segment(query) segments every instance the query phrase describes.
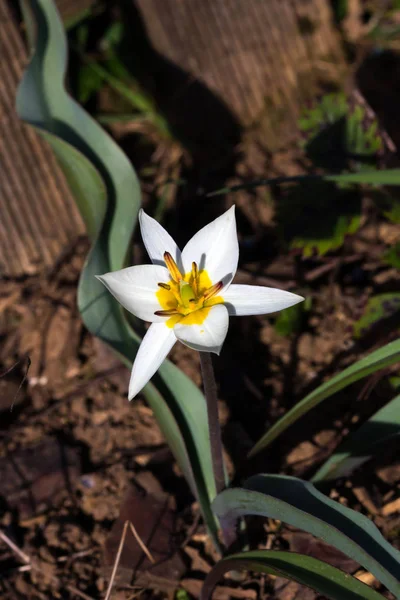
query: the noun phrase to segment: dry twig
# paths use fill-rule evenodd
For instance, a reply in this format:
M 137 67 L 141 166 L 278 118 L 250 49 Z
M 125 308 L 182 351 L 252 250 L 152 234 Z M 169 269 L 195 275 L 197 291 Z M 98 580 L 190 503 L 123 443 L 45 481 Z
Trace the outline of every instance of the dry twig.
M 129 520 L 125 521 L 118 549 L 115 559 L 110 579 L 105 598 L 104 600 L 109 600 L 119 564 L 125 540 L 127 533 L 128 526 L 130 526 L 131 531 L 135 539 L 152 564 L 155 564 L 155 560 L 146 546 L 143 541 L 138 534 L 135 528 Z
M 4 532 L 0 531 L 0 538 L 30 569 L 43 573 L 43 570 L 34 561 L 17 546 L 12 541 Z M 64 586 L 70 593 L 80 597 L 83 600 L 95 600 L 90 596 L 89 596 L 73 586 L 69 585 Z M 59 579 L 55 576 L 51 575 L 50 579 L 59 586 L 60 582 Z

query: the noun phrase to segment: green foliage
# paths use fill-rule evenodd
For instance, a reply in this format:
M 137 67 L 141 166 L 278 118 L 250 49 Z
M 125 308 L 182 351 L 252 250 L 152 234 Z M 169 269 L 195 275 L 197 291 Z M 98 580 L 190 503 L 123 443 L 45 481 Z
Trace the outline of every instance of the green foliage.
M 400 269 L 400 242 L 396 244 L 395 244 L 385 253 L 384 257 L 384 261 L 388 264 L 398 269 Z
M 280 312 L 275 321 L 274 328 L 279 335 L 286 336 L 298 333 L 302 330 L 307 312 L 309 312 L 311 308 L 311 297 L 307 297 L 304 302 L 299 303 Z
M 375 186 L 387 185 L 398 186 L 400 185 L 400 169 L 385 169 L 380 171 L 371 170 L 359 172 L 354 172 L 344 173 L 337 175 L 324 175 L 323 178 L 328 181 L 333 181 L 342 184 L 365 184 Z
M 79 308 L 86 327 L 117 352 L 126 365 L 131 365 L 140 342 L 139 336 L 132 331 L 120 306 L 95 278 L 95 275 L 123 268 L 140 205 L 140 191 L 137 178 L 130 162 L 119 147 L 69 95 L 64 86 L 67 52 L 65 35 L 54 4 L 46 0 L 30 0 L 22 3 L 27 28 L 34 53 L 18 90 L 17 109 L 19 116 L 38 130 L 52 146 L 74 194 L 93 244 L 80 279 L 78 294 Z M 205 400 L 197 387 L 169 361 L 165 362 L 152 382 L 146 386 L 144 393 L 175 456 L 177 461 L 201 507 L 206 523 L 218 547 L 216 532 L 217 524 L 209 506 L 215 495 Z
M 359 195 L 351 190 L 339 189 L 330 182 L 318 181 L 287 187 L 283 192 L 276 210 L 278 225 L 282 235 L 287 243 L 293 248 L 301 249 L 304 256 L 322 255 L 343 245 L 346 235 L 352 234 L 358 229 L 360 222 L 361 207 Z
M 243 488 L 232 488 L 224 491 L 213 501 L 213 508 L 218 516 L 231 522 L 244 515 L 255 515 L 277 519 L 308 532 L 322 539 L 352 558 L 377 577 L 396 597 L 400 597 L 400 553 L 386 541 L 373 523 L 367 517 L 336 502 L 321 493 L 310 483 L 291 477 L 272 475 L 257 475 L 246 481 Z
M 127 34 L 127 25 L 122 21 L 112 22 L 102 35 L 97 47 L 102 51 L 96 53 L 95 60 L 87 51 L 89 27 L 93 19 L 88 19 L 80 23 L 71 34 L 72 46 L 78 59 L 78 70 L 76 88 L 76 95 L 79 102 L 84 104 L 101 89 L 102 85 L 106 85 L 118 96 L 119 102 L 118 109 L 126 115 L 127 111 L 131 109 L 130 120 L 146 122 L 152 124 L 160 136 L 170 139 L 172 135 L 168 123 L 158 110 L 153 99 L 139 84 L 122 62 L 119 53 L 119 48 L 123 39 Z M 109 117 L 113 117 L 115 113 L 110 113 Z
M 384 214 L 389 221 L 396 224 L 400 224 L 400 199 L 393 197 L 388 197 L 388 207 L 384 210 Z
M 76 96 L 80 104 L 86 104 L 91 97 L 96 93 L 97 93 L 103 84 L 103 78 L 101 74 L 92 68 L 92 66 L 88 64 L 83 64 L 79 70 L 78 76 Z
M 310 410 L 335 393 L 366 376 L 386 367 L 394 364 L 400 360 L 400 339 L 384 346 L 358 361 L 315 389 L 291 409 L 266 432 L 255 445 L 250 452 L 248 456 L 252 456 L 268 446 L 284 431 Z
M 252 190 L 261 187 L 298 183 L 302 184 L 311 182 L 326 181 L 335 182 L 344 186 L 348 184 L 363 184 L 375 186 L 381 186 L 385 185 L 400 186 L 400 169 L 383 169 L 378 171 L 374 170 L 359 172 L 346 172 L 339 174 L 304 175 L 273 177 L 236 185 L 229 187 L 225 187 L 214 190 L 206 194 L 207 198 L 217 196 L 242 190 Z
M 299 122 L 299 126 L 303 134 L 305 150 L 315 165 L 327 169 L 343 169 L 351 167 L 353 171 L 370 170 L 375 168 L 376 159 L 382 154 L 384 147 L 384 141 L 375 116 L 369 108 L 361 102 L 361 98 L 355 97 L 347 98 L 343 92 L 324 95 L 321 100 L 310 107 L 304 110 Z
M 181 588 L 177 590 L 175 596 L 175 600 L 190 600 L 190 596 L 187 591 Z
M 320 468 L 311 481 L 316 482 L 324 480 L 329 480 L 348 475 L 356 468 L 365 462 L 375 454 L 381 446 L 392 438 L 400 434 L 400 394 L 378 411 L 355 432 L 349 435 L 348 437 L 334 453 Z
M 303 134 L 303 145 L 310 154 L 313 159 L 318 160 L 320 155 L 325 156 L 332 151 L 332 140 L 333 134 L 335 134 L 334 145 L 336 152 L 340 150 L 343 143 L 341 139 L 344 133 L 343 122 L 340 121 L 344 119 L 348 109 L 346 97 L 344 93 L 336 93 L 334 94 L 326 94 L 317 102 L 303 110 L 298 122 L 300 130 Z M 326 130 L 334 125 L 339 131 L 334 130 L 330 135 L 326 134 Z M 340 125 L 336 126 L 339 121 Z
M 389 293 L 373 296 L 369 299 L 364 312 L 360 319 L 353 324 L 354 337 L 358 338 L 368 332 L 371 328 L 400 311 L 400 292 L 396 293 Z
M 279 335 L 286 336 L 299 332 L 301 329 L 303 318 L 303 311 L 298 308 L 297 309 L 298 305 L 295 305 L 281 312 L 276 319 L 274 325 L 274 329 Z
M 374 26 L 368 29 L 366 33 L 366 38 L 372 40 L 375 45 L 379 45 L 380 49 L 385 48 L 391 48 L 393 42 L 393 49 L 397 50 L 397 43 L 399 38 L 400 28 L 398 21 L 398 12 L 400 8 L 399 0 L 392 0 L 392 2 L 388 3 L 385 10 L 376 9 L 376 18 L 374 13 L 370 20 L 374 20 Z
M 392 387 L 396 390 L 400 389 L 400 376 L 391 376 L 393 377 L 389 377 L 389 382 Z
M 304 110 L 299 121 L 299 126 L 302 132 L 305 151 L 315 166 L 326 171 L 352 171 L 351 175 L 365 172 L 366 177 L 359 176 L 358 182 L 363 183 L 372 178 L 385 149 L 385 143 L 374 114 L 362 101 L 358 96 L 347 98 L 343 92 L 323 96 L 320 101 Z M 342 246 L 347 235 L 352 235 L 359 229 L 361 213 L 360 191 L 349 185 L 357 180 L 344 176 L 338 177 L 324 176 L 309 183 L 305 179 L 302 184 L 285 188 L 277 208 L 277 218 L 282 234 L 291 247 L 301 249 L 305 256 L 310 256 L 315 253 L 321 255 Z M 398 218 L 398 205 L 392 200 L 386 214 L 392 220 Z M 376 175 L 376 183 L 383 176 Z M 328 181 L 337 183 L 331 186 Z
M 334 600 L 385 600 L 383 596 L 356 579 L 334 567 L 314 558 L 293 552 L 265 550 L 238 553 L 226 557 L 217 563 L 208 575 L 203 586 L 200 600 L 211 600 L 213 589 L 225 573 L 232 570 L 244 569 L 272 575 L 276 577 L 282 577 L 299 583 L 313 589 L 325 597 Z
M 332 5 L 332 7 L 334 11 L 334 15 L 337 22 L 339 23 L 346 17 L 348 10 L 348 0 L 333 0 Z
M 370 170 L 372 167 L 364 162 L 369 156 L 378 157 L 383 150 L 384 145 L 383 140 L 379 132 L 378 121 L 375 119 L 368 119 L 368 115 L 364 107 L 358 104 L 354 104 L 353 108 L 347 116 L 346 121 L 346 147 L 350 158 L 360 157 L 353 166 L 358 170 Z

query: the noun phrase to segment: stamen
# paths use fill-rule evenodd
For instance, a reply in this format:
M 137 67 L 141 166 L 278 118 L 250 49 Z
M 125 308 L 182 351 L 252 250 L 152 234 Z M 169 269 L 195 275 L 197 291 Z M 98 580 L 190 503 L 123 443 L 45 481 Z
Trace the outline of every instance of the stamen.
M 164 289 L 168 291 L 172 290 L 171 289 L 171 286 L 165 283 L 158 283 L 158 285 L 159 287 Z
M 155 311 L 154 314 L 158 316 L 166 316 L 164 317 L 180 314 L 176 309 L 169 309 L 167 310 L 163 310 Z
M 198 268 L 196 263 L 194 262 L 192 262 L 192 272 L 191 270 L 192 279 L 191 283 L 193 288 L 193 290 L 196 296 L 198 295 Z
M 204 300 L 207 300 L 218 293 L 223 287 L 223 282 L 221 281 L 208 288 L 204 293 L 203 296 Z
M 164 259 L 167 267 L 173 280 L 177 283 L 183 279 L 182 275 L 175 261 L 169 252 L 165 252 L 164 255 Z

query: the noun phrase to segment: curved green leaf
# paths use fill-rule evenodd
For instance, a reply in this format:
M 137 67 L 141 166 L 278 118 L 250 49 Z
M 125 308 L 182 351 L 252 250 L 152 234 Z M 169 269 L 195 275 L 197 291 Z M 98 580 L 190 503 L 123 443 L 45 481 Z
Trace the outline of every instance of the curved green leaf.
M 333 600 L 385 600 L 382 595 L 350 575 L 317 559 L 301 554 L 283 551 L 261 550 L 238 553 L 227 557 L 218 562 L 207 576 L 201 592 L 200 600 L 211 600 L 213 590 L 224 574 L 229 571 L 242 569 L 269 574 L 291 580 L 311 588 L 324 596 Z
M 52 146 L 71 187 L 93 243 L 80 279 L 78 294 L 78 304 L 86 327 L 116 351 L 124 362 L 130 367 L 140 343 L 140 337 L 132 331 L 120 307 L 94 276 L 123 267 L 140 204 L 140 191 L 137 177 L 127 157 L 112 139 L 66 92 L 64 82 L 66 70 L 67 49 L 64 31 L 53 2 L 46 0 L 21 0 L 34 53 L 18 90 L 17 110 L 20 117 L 34 126 Z M 188 377 L 166 360 L 151 384 L 146 385 L 144 393 L 174 454 L 177 461 L 199 503 L 207 525 L 217 546 L 217 526 L 210 504 L 215 494 L 208 430 L 206 406 L 203 395 Z
M 42 0 L 21 0 L 25 15 L 32 15 L 39 34 L 33 39 L 34 28 L 29 17 L 27 31 L 31 33 L 30 43 L 35 49 L 28 68 L 25 72 L 17 92 L 16 107 L 20 118 L 49 132 L 74 146 L 78 150 L 97 168 L 102 177 L 107 189 L 109 217 L 105 223 L 108 230 L 108 249 L 110 270 L 118 270 L 125 259 L 140 205 L 140 187 L 134 170 L 128 158 L 114 141 L 71 97 L 65 89 L 65 81 L 67 65 L 67 44 L 63 26 L 53 2 Z
M 70 189 L 75 199 L 85 224 L 89 237 L 94 238 L 97 232 L 97 222 L 103 222 L 105 217 L 107 205 L 107 191 L 103 180 L 98 170 L 84 155 L 71 144 L 59 137 L 41 128 L 36 128 L 39 134 L 49 143 L 61 166 L 68 183 Z M 96 199 L 95 203 L 87 202 L 86 197 Z
M 317 490 L 312 484 L 293 477 L 268 475 L 257 475 L 246 481 L 243 488 L 229 489 L 219 494 L 213 503 L 213 509 L 217 515 L 231 522 L 244 515 L 257 515 L 278 519 L 310 533 L 332 545 L 356 561 L 373 574 L 396 596 L 400 598 L 400 553 L 387 542 L 373 523 L 366 517 L 330 499 Z
M 400 434 L 400 395 L 399 395 L 378 411 L 356 431 L 348 436 L 348 437 L 334 453 L 319 469 L 312 479 L 313 482 L 318 482 L 324 480 L 329 480 L 348 475 L 356 468 L 371 458 L 381 445 Z
M 318 404 L 338 391 L 370 374 L 393 364 L 400 360 L 400 339 L 386 345 L 370 354 L 339 373 L 330 380 L 324 383 L 314 390 L 298 403 L 290 410 L 265 433 L 250 451 L 249 457 L 254 455 L 258 452 L 266 447 L 276 438 L 292 424 Z

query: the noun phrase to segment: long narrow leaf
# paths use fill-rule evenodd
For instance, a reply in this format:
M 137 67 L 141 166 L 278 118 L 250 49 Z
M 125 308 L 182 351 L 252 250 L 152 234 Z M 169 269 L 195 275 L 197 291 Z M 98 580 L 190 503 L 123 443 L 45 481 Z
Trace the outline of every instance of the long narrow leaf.
M 357 579 L 326 563 L 314 558 L 301 554 L 283 551 L 261 550 L 238 553 L 227 557 L 218 562 L 208 575 L 204 583 L 201 594 L 201 600 L 210 600 L 214 588 L 225 573 L 232 570 L 244 569 L 286 578 L 311 588 L 325 597 L 335 600 L 385 600 L 383 596 Z
M 400 169 L 385 169 L 387 170 L 363 171 L 351 173 L 344 173 L 337 175 L 323 175 L 324 179 L 341 183 L 367 184 L 374 185 L 400 185 Z
M 400 598 L 400 553 L 387 542 L 373 523 L 366 517 L 332 500 L 317 490 L 312 484 L 293 477 L 268 475 L 257 475 L 246 481 L 243 488 L 229 489 L 219 494 L 213 503 L 213 508 L 217 515 L 229 521 L 235 521 L 239 517 L 245 515 L 257 515 L 278 519 L 312 534 L 322 539 L 352 558 L 377 577 L 396 597 Z
M 316 174 L 308 175 L 286 176 L 262 179 L 219 189 L 207 193 L 207 197 L 212 197 L 237 191 L 287 183 L 297 183 L 326 180 L 341 183 L 383 185 L 400 185 L 400 169 L 387 169 L 378 171 L 363 171 L 351 173 L 346 173 L 318 175 Z
M 312 479 L 313 482 L 318 482 L 324 480 L 328 480 L 348 475 L 356 468 L 371 458 L 380 446 L 394 437 L 400 435 L 400 395 L 399 395 L 378 411 L 356 431 L 349 436 L 326 462 L 319 469 Z
M 17 93 L 16 106 L 19 116 L 25 121 L 41 128 L 69 143 L 82 153 L 97 169 L 101 175 L 106 186 L 110 215 L 106 223 L 108 230 L 108 255 L 111 270 L 117 270 L 125 259 L 140 205 L 140 187 L 134 170 L 129 160 L 112 138 L 72 99 L 65 89 L 65 81 L 67 65 L 67 44 L 63 26 L 52 0 L 21 0 L 25 15 L 32 15 L 37 27 L 37 35 L 30 39 L 31 46 L 35 49 L 28 68 L 25 72 Z M 33 36 L 35 29 L 31 20 L 27 18 L 28 24 L 27 30 Z M 78 197 L 80 209 L 83 204 Z
M 21 0 L 34 53 L 18 90 L 17 109 L 20 117 L 35 127 L 53 147 L 71 187 L 93 243 L 79 283 L 78 303 L 86 327 L 115 350 L 128 366 L 134 359 L 141 339 L 130 328 L 119 305 L 95 278 L 96 275 L 123 267 L 140 204 L 140 192 L 137 177 L 127 157 L 112 139 L 67 93 L 64 83 L 66 69 L 67 49 L 64 31 L 53 2 L 49 0 Z M 217 545 L 216 522 L 209 506 L 215 495 L 207 422 L 206 405 L 202 394 L 189 378 L 167 360 L 154 379 L 155 385 L 149 383 L 144 392 L 175 457 L 199 503 L 207 524 Z
M 341 372 L 314 390 L 298 403 L 290 410 L 265 433 L 250 451 L 249 456 L 252 456 L 269 445 L 276 438 L 292 424 L 318 404 L 338 391 L 372 373 L 396 363 L 400 360 L 400 339 L 386 345 L 370 354 Z

